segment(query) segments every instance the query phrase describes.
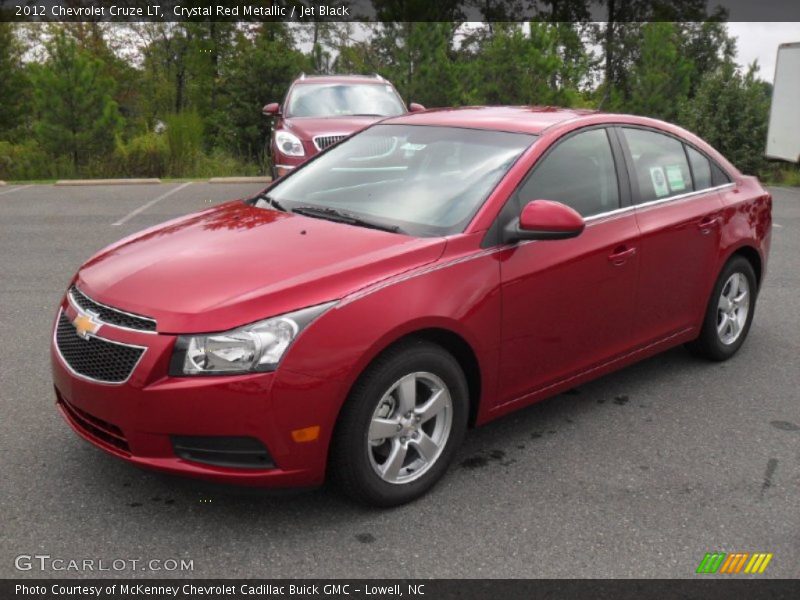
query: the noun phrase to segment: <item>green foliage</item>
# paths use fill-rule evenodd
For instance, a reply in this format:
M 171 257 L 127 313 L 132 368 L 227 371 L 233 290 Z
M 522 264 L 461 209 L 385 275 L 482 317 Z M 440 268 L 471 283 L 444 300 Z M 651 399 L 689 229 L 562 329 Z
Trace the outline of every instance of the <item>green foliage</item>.
M 187 111 L 167 116 L 165 120 L 167 144 L 169 151 L 169 173 L 173 176 L 178 177 L 193 170 L 198 159 L 202 152 L 204 123 L 196 111 Z
M 763 156 L 770 87 L 757 79 L 755 70 L 743 71 L 734 64 L 735 45 L 720 13 L 709 19 L 706 0 L 605 0 L 606 20 L 599 24 L 585 0 L 537 0 L 538 20 L 530 23 L 499 23 L 530 4 L 530 0 L 475 0 L 472 6 L 494 22 L 464 24 L 461 0 L 378 0 L 374 5 L 382 22 L 363 24 L 325 22 L 288 26 L 283 22 L 241 23 L 139 23 L 118 27 L 110 23 L 0 24 L 0 178 L 11 179 L 83 176 L 208 176 L 266 172 L 265 150 L 272 122 L 260 112 L 265 103 L 282 100 L 291 81 L 301 73 L 379 73 L 393 82 L 405 100 L 431 107 L 472 104 L 528 104 L 588 107 L 641 114 L 678 122 L 709 140 L 746 172 L 760 172 L 775 181 L 796 182 L 797 169 L 768 167 Z M 424 15 L 425 21 L 409 22 L 410 15 Z
M 34 92 L 34 110 L 38 118 L 34 129 L 40 144 L 56 156 L 68 155 L 76 172 L 87 164 L 92 157 L 102 156 L 113 149 L 115 135 L 121 127 L 122 121 L 112 97 L 115 82 L 102 74 L 102 62 L 77 47 L 76 41 L 60 30 L 47 45 L 48 58 L 44 64 L 35 66 L 31 73 Z
M 311 67 L 310 59 L 294 48 L 294 39 L 288 28 L 283 23 L 263 23 L 251 38 L 240 32 L 236 39 L 228 62 L 221 71 L 222 85 L 221 113 L 215 116 L 218 126 L 217 145 L 234 154 L 263 162 L 271 122 L 261 114 L 265 104 L 282 100 L 293 79 Z
M 164 177 L 168 175 L 171 162 L 170 146 L 166 135 L 151 132 L 136 136 L 126 143 L 119 138 L 115 150 L 114 162 L 126 176 L 135 177 Z
M 642 31 L 642 41 L 639 60 L 631 70 L 629 79 L 630 97 L 624 108 L 629 112 L 666 120 L 674 120 L 680 104 L 687 99 L 691 82 L 690 78 L 694 65 L 679 50 L 679 32 L 676 24 L 665 22 L 643 24 Z
M 28 140 L 17 144 L 6 141 L 0 141 L 0 180 L 20 180 L 53 178 L 70 175 L 72 171 L 71 166 L 68 161 L 53 161 L 48 153 L 34 140 Z
M 193 170 L 183 176 L 202 178 L 209 177 L 242 176 L 252 176 L 261 174 L 261 170 L 258 165 L 218 149 L 209 154 L 203 154 L 199 156 L 194 166 Z
M 557 25 L 542 23 L 531 23 L 526 26 L 514 24 L 495 24 L 493 33 L 479 45 L 471 71 L 469 97 L 470 103 L 483 104 L 505 104 L 572 105 L 579 96 L 576 83 L 582 76 L 581 71 L 587 68 L 579 63 L 569 65 L 561 55 L 560 36 L 562 32 Z
M 743 172 L 751 174 L 757 173 L 767 165 L 763 155 L 766 142 L 770 97 L 770 87 L 756 78 L 758 66 L 753 64 L 744 72 L 731 62 L 726 62 L 713 74 L 707 77 L 700 85 L 696 95 L 690 102 L 684 102 L 678 121 L 684 126 L 709 142 Z
M 773 163 L 764 168 L 760 173 L 762 180 L 771 185 L 777 185 L 795 187 L 800 187 L 800 165 L 789 165 L 785 163 Z
M 22 48 L 16 36 L 14 27 L 9 23 L 0 22 L 0 134 L 7 132 L 7 137 L 15 137 L 21 131 L 25 113 L 24 107 L 28 100 L 27 96 L 26 77 L 21 61 Z

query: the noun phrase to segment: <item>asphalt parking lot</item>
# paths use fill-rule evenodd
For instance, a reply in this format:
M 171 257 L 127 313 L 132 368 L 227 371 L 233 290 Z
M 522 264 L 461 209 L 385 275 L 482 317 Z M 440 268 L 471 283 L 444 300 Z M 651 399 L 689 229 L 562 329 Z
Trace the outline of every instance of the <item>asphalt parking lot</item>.
M 72 433 L 55 409 L 47 355 L 51 324 L 59 298 L 76 267 L 99 248 L 137 230 L 220 201 L 253 193 L 263 185 L 170 184 L 106 187 L 7 186 L 0 188 L 0 485 L 0 577 L 101 576 L 292 577 L 691 577 L 706 551 L 772 552 L 774 557 L 763 577 L 800 577 L 800 190 L 776 189 L 772 256 L 750 337 L 738 356 L 723 365 L 700 362 L 678 348 L 471 432 L 451 471 L 432 493 L 411 505 L 383 511 L 357 507 L 329 489 L 285 495 L 206 486 L 137 470 L 88 445 Z M 65 559 L 192 559 L 193 572 L 64 573 L 15 570 L 16 555 L 43 554 Z

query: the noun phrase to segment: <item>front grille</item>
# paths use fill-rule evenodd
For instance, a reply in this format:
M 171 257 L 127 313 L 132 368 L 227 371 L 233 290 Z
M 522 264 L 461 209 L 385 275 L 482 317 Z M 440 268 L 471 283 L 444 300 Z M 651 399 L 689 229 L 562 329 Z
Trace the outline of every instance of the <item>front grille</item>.
M 155 332 L 157 324 L 155 320 L 150 318 L 125 312 L 99 303 L 91 299 L 80 291 L 74 284 L 69 290 L 69 294 L 76 305 L 84 311 L 90 312 L 96 315 L 98 319 L 107 324 L 124 328 L 143 331 Z
M 129 454 L 130 450 L 127 440 L 119 427 L 96 417 L 74 406 L 65 400 L 57 390 L 56 391 L 58 402 L 74 425 L 86 434 L 103 442 L 117 449 Z
M 97 381 L 109 383 L 124 383 L 130 376 L 144 352 L 144 348 L 113 342 L 95 337 L 83 338 L 78 335 L 75 328 L 66 316 L 62 313 L 59 317 L 56 333 L 56 343 L 58 351 L 65 362 L 75 373 Z
M 318 150 L 323 150 L 329 146 L 347 137 L 347 135 L 326 135 L 324 136 L 318 136 L 314 138 L 314 143 Z

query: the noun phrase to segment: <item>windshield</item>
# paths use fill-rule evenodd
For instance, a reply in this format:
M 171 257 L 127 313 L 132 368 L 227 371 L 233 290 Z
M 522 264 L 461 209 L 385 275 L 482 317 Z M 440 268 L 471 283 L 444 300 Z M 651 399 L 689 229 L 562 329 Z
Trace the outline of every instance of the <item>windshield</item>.
M 293 87 L 286 109 L 287 117 L 328 117 L 361 115 L 384 116 L 395 116 L 405 113 L 405 109 L 393 86 L 386 84 L 301 84 Z
M 257 206 L 277 205 L 288 211 L 308 212 L 308 208 L 339 212 L 417 236 L 441 236 L 462 231 L 503 176 L 523 151 L 535 140 L 536 136 L 528 134 L 434 126 L 386 125 L 372 126 L 332 148 L 265 191 Z

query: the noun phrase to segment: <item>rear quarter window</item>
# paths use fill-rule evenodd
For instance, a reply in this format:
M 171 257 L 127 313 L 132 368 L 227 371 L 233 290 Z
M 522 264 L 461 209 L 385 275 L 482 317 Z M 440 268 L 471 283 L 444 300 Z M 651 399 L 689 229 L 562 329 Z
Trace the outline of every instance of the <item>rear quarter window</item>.
M 686 149 L 692 169 L 692 173 L 694 178 L 695 190 L 701 190 L 706 189 L 713 186 L 712 177 L 711 162 L 702 154 L 690 146 L 686 146 Z

